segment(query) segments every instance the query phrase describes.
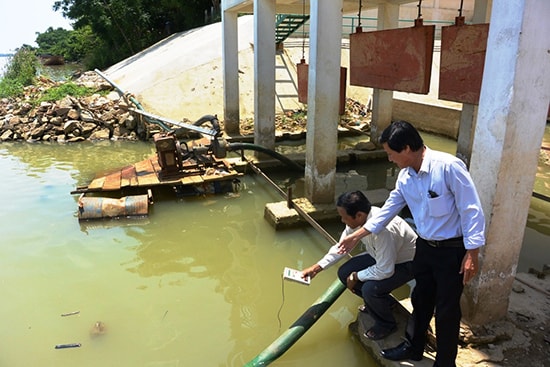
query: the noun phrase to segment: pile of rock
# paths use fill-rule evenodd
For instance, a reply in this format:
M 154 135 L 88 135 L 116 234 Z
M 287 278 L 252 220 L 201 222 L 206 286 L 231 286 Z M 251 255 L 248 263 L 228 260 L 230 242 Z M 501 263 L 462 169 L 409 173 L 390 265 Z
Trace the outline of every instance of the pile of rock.
M 33 105 L 30 101 L 38 99 L 46 89 L 58 85 L 58 83 L 47 79 L 39 79 L 38 85 L 27 87 L 23 97 L 15 99 L 0 99 L 0 141 L 55 142 L 74 142 L 88 140 L 146 140 L 160 130 L 158 126 L 146 123 L 140 115 L 129 110 L 128 101 L 113 90 L 112 86 L 96 73 L 91 71 L 82 74 L 75 80 L 75 84 L 87 87 L 97 91 L 111 90 L 108 95 L 96 94 L 86 97 L 76 98 L 69 96 L 54 102 L 42 102 L 38 105 Z M 340 126 L 366 133 L 370 130 L 371 113 L 369 107 L 348 98 L 346 102 L 346 111 L 340 120 Z M 307 122 L 307 111 L 290 111 L 283 115 L 276 116 L 276 130 L 282 134 L 290 134 L 300 138 L 305 137 Z M 240 124 L 241 135 L 253 135 L 254 119 L 243 119 Z M 190 123 L 186 118 L 184 122 Z
M 112 92 L 105 96 L 98 94 L 86 97 L 76 98 L 68 96 L 57 102 L 42 102 L 34 107 L 29 101 L 29 94 L 35 94 L 37 87 L 31 87 L 26 90 L 25 97 L 14 99 L 0 99 L 0 141 L 17 141 L 22 140 L 30 142 L 39 141 L 70 142 L 89 140 L 116 140 L 120 139 L 131 140 L 144 139 L 147 135 L 147 127 L 139 117 L 129 111 L 127 102 L 116 93 Z M 86 72 L 75 83 L 99 90 L 111 87 Z

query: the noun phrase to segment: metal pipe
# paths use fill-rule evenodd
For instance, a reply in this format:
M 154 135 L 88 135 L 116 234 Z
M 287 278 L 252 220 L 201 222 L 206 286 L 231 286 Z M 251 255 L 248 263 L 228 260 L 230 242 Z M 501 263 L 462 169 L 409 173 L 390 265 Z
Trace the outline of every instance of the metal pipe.
M 288 197 L 284 191 L 266 175 L 252 162 L 248 161 L 248 163 L 254 172 L 260 175 L 278 191 L 281 196 L 287 200 L 291 204 L 292 208 L 296 210 L 301 217 L 302 217 L 311 225 L 321 234 L 333 245 L 338 242 L 321 226 L 307 213 L 294 202 L 292 200 L 288 200 Z
M 265 366 L 269 364 L 279 357 L 291 347 L 324 313 L 336 300 L 343 292 L 347 288 L 337 278 L 319 299 L 317 299 L 293 324 L 270 345 L 253 359 L 244 365 L 244 367 Z
M 110 80 L 107 76 L 97 69 L 93 70 L 110 84 L 118 91 L 120 95 L 126 98 L 136 106 L 139 110 L 144 111 L 145 110 L 138 100 L 129 93 L 121 89 L 114 81 Z M 162 127 L 166 131 L 171 131 L 171 129 L 159 120 L 152 120 L 147 117 L 144 118 L 150 123 L 156 124 Z
M 182 122 L 177 121 L 156 115 L 147 112 L 142 110 L 130 108 L 129 110 L 144 116 L 152 119 L 161 121 L 183 128 L 203 134 L 215 137 L 219 135 L 218 131 L 211 129 L 204 128 L 199 126 Z

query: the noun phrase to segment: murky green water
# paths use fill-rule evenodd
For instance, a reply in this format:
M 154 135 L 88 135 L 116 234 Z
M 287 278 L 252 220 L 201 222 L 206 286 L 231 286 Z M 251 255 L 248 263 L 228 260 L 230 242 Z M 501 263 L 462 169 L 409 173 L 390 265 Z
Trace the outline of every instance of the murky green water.
M 312 228 L 276 231 L 263 219 L 264 204 L 282 200 L 259 176 L 244 176 L 240 196 L 225 195 L 179 199 L 166 194 L 156 196 L 148 218 L 130 221 L 125 220 L 80 224 L 76 216 L 77 196 L 69 194 L 76 186 L 89 183 L 96 173 L 108 171 L 143 159 L 154 152 L 149 143 L 103 142 L 94 144 L 82 143 L 70 145 L 14 143 L 0 145 L 0 201 L 3 207 L 0 213 L 0 293 L 2 297 L 0 308 L 2 350 L 0 361 L 1 366 L 43 366 L 47 367 L 124 366 L 242 366 L 269 345 L 311 305 L 336 278 L 336 266 L 320 274 L 309 287 L 280 281 L 283 266 L 302 268 L 318 260 L 328 248 L 328 242 Z M 346 291 L 318 322 L 287 352 L 271 365 L 280 366 L 375 366 L 374 362 L 348 332 L 348 324 L 354 320 L 359 299 Z M 547 246 L 550 235 L 550 205 L 534 198 L 519 269 L 549 262 Z M 89 332 L 97 320 L 106 323 L 106 334 L 94 337 Z M 80 348 L 55 350 L 55 344 L 82 343 Z M 342 226 L 336 223 L 329 231 L 336 237 Z M 60 315 L 74 311 L 80 314 L 64 317 Z M 437 139 L 427 142 L 433 147 Z
M 4 176 L 0 182 L 1 215 L 0 290 L 3 301 L 0 306 L 2 351 L 0 366 L 240 366 L 253 358 L 289 327 L 324 291 L 335 278 L 336 267 L 320 275 L 310 287 L 286 282 L 283 290 L 280 276 L 284 266 L 303 267 L 315 262 L 327 249 L 327 241 L 311 228 L 275 232 L 263 218 L 265 203 L 282 200 L 260 177 L 245 176 L 240 197 L 216 196 L 184 199 L 157 197 L 148 219 L 80 225 L 76 216 L 77 196 L 69 193 L 78 185 L 88 183 L 97 173 L 138 161 L 154 152 L 148 143 L 107 143 L 63 145 L 3 143 L 0 147 L 0 166 Z M 305 336 L 274 365 L 298 366 L 306 364 L 360 366 L 373 365 L 362 348 L 348 333 L 348 324 L 354 320 L 359 299 L 346 292 Z M 89 331 L 96 321 L 105 322 L 107 329 L 105 335 L 91 338 Z M 80 348 L 55 350 L 55 344 L 82 343 Z M 62 317 L 62 313 L 81 311 L 78 315 Z

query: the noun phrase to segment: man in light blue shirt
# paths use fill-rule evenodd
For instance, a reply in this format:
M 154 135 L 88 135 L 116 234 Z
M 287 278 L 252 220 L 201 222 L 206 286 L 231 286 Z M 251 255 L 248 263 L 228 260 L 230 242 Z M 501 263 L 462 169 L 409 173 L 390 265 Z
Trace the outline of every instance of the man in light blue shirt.
M 476 189 L 464 163 L 450 154 L 432 150 L 425 146 L 419 132 L 410 124 L 403 121 L 396 121 L 383 131 L 380 140 L 390 160 L 401 169 L 394 189 L 377 215 L 368 220 L 365 225 L 340 242 L 340 253 L 346 253 L 363 237 L 371 233 L 376 233 L 407 205 L 412 214 L 419 237 L 416 242 L 416 252 L 413 264 L 416 285 L 412 295 L 414 330 L 412 338 L 394 348 L 383 350 L 382 355 L 389 360 L 421 360 L 426 340 L 426 333 L 431 319 L 435 311 L 437 351 L 434 367 L 455 367 L 461 315 L 460 302 L 463 286 L 477 273 L 479 248 L 485 244 L 485 219 Z

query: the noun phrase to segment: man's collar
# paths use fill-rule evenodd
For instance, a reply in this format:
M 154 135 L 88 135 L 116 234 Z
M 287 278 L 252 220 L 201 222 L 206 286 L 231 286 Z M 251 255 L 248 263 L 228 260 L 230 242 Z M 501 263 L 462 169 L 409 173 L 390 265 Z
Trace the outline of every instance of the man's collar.
M 430 165 L 430 157 L 432 152 L 431 148 L 430 150 L 427 146 L 424 146 L 424 153 L 421 166 L 419 172 L 418 171 L 419 174 L 423 172 L 427 173 L 428 171 L 429 173 Z

